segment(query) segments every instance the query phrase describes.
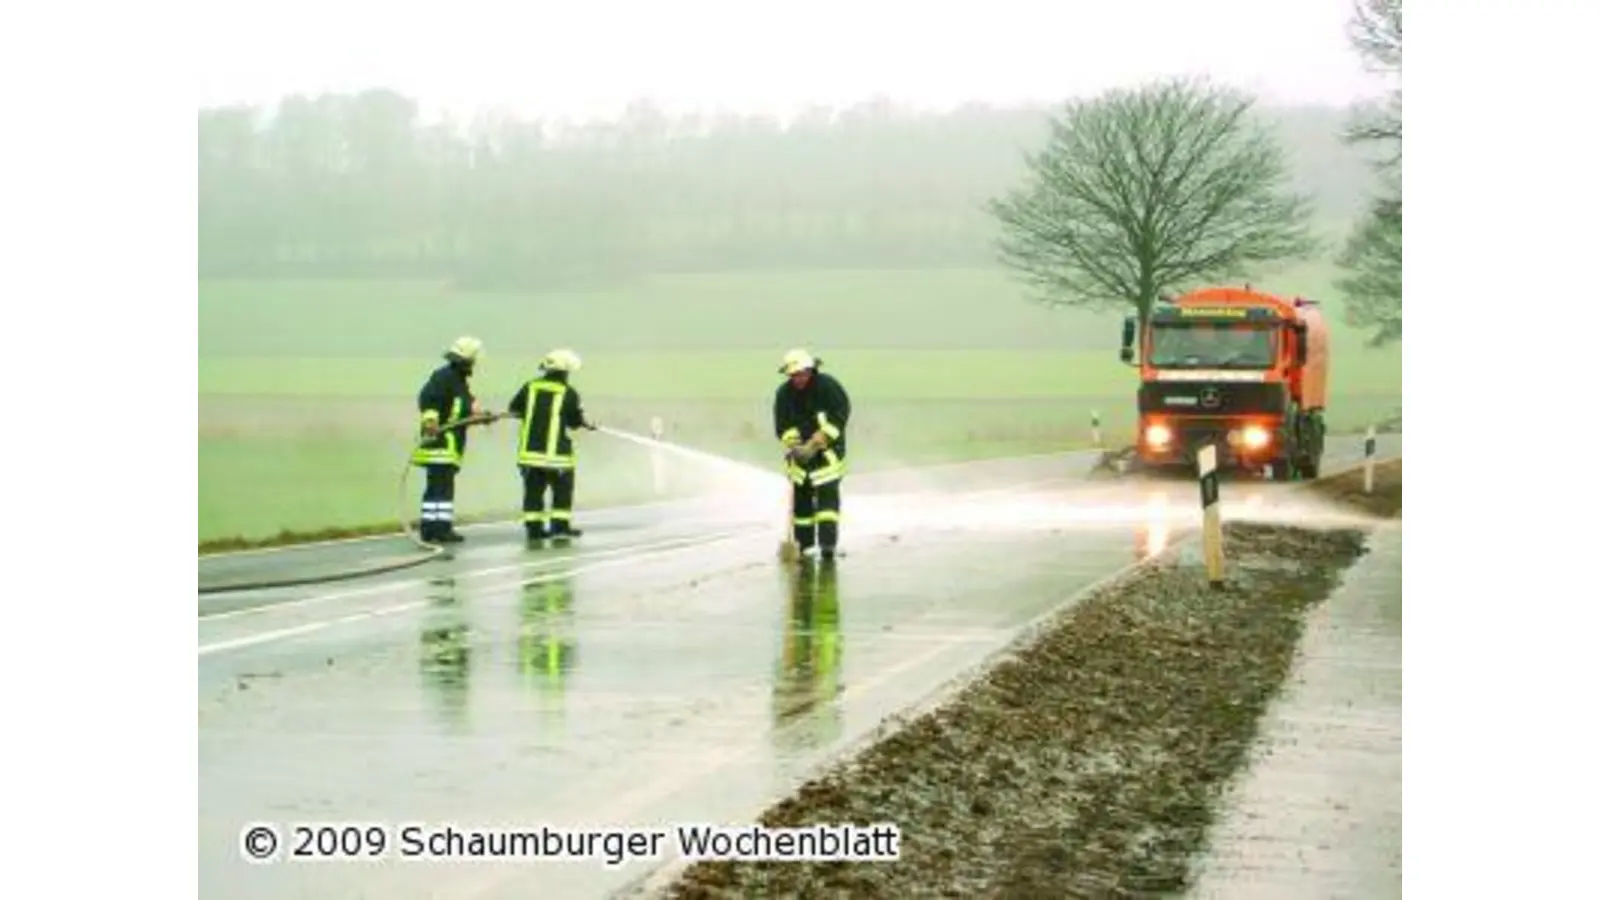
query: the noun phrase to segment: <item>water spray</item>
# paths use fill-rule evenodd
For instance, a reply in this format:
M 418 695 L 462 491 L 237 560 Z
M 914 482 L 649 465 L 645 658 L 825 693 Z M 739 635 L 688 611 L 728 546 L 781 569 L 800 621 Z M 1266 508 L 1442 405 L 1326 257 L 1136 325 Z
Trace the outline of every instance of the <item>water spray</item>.
M 764 480 L 782 480 L 782 476 L 750 463 L 659 439 L 606 426 L 593 426 L 593 430 L 644 446 L 654 447 L 713 466 L 732 470 Z
M 650 437 L 604 426 L 590 426 L 593 430 L 637 444 L 662 450 L 715 467 L 736 472 L 759 481 L 781 481 L 787 486 L 788 478 L 756 465 L 663 440 L 657 437 Z M 793 490 L 786 490 L 788 517 L 783 524 L 784 538 L 779 544 L 778 557 L 785 562 L 798 561 L 799 549 L 792 537 L 788 525 L 793 516 Z

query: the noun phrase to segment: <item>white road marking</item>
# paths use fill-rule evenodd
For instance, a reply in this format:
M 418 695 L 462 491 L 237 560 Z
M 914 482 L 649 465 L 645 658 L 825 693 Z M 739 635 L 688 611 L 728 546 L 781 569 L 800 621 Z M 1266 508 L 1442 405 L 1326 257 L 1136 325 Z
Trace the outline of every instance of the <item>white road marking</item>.
M 340 616 L 200 646 L 198 650 L 200 657 L 222 651 L 253 646 L 312 633 L 336 626 L 406 611 L 426 605 L 426 601 L 412 601 L 352 614 Z M 695 549 L 714 543 L 709 541 L 686 546 L 629 555 L 561 570 L 542 572 L 530 578 L 518 580 L 514 585 L 518 587 L 546 583 L 572 577 L 577 574 L 631 563 L 644 559 L 658 557 Z M 202 623 L 222 616 L 209 616 L 201 619 Z M 490 570 L 483 570 L 476 574 L 484 574 Z M 521 568 L 513 566 L 504 569 Z
M 452 571 L 433 578 L 384 583 L 361 588 L 316 595 L 282 602 L 261 604 L 244 609 L 200 614 L 201 621 L 212 621 L 261 614 L 335 600 L 409 590 L 429 585 L 440 577 L 468 580 L 509 571 L 551 568 L 570 563 L 629 555 L 666 547 L 691 547 L 711 544 L 757 531 L 760 526 L 715 532 L 710 536 L 686 536 L 598 550 L 567 558 L 535 560 L 466 571 Z M 225 598 L 220 595 L 211 595 L 201 600 L 214 603 Z
M 368 620 L 404 612 L 426 606 L 425 600 L 407 603 L 338 617 L 260 633 L 200 646 L 197 655 L 204 656 L 218 652 L 248 647 L 322 631 L 339 625 Z

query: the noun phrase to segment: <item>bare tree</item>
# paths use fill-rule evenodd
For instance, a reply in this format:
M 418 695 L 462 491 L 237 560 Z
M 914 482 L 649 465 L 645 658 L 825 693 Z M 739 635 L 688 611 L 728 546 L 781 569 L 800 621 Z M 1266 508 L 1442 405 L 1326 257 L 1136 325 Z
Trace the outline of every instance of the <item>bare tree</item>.
M 1383 193 L 1374 199 L 1340 254 L 1339 265 L 1346 271 L 1335 284 L 1347 299 L 1346 322 L 1369 332 L 1372 345 L 1384 345 L 1401 339 L 1402 298 L 1401 91 L 1395 87 L 1382 102 L 1358 110 L 1344 136 L 1351 145 L 1378 148 L 1382 153 L 1373 163 L 1382 178 Z M 1401 66 L 1401 0 L 1358 0 L 1349 25 L 1349 38 L 1370 71 L 1398 78 Z
M 1352 325 L 1370 332 L 1372 345 L 1382 345 L 1401 339 L 1401 286 L 1402 282 L 1401 223 L 1401 199 L 1396 197 L 1377 199 L 1350 237 L 1338 261 L 1348 271 L 1338 281 L 1338 287 L 1346 298 L 1346 319 Z
M 1369 71 L 1383 76 L 1398 77 L 1401 71 L 1402 27 L 1401 0 L 1357 0 L 1347 31 L 1349 40 Z M 1383 144 L 1390 153 L 1379 162 L 1381 169 L 1398 171 L 1400 163 L 1401 121 L 1401 93 L 1396 89 L 1391 91 L 1382 103 L 1371 105 L 1359 110 L 1346 134 L 1347 140 L 1354 144 Z
M 1069 103 L 1053 121 L 1045 150 L 1027 157 L 1028 181 L 988 206 L 1001 225 L 1000 259 L 1040 292 L 1044 304 L 1120 308 L 1132 305 L 1144 321 L 1159 295 L 1201 281 L 1250 276 L 1263 266 L 1309 256 L 1319 249 L 1310 231 L 1311 201 L 1291 191 L 1285 155 L 1272 134 L 1251 116 L 1253 101 L 1240 93 L 1194 81 L 1170 80 Z
M 1398 75 L 1401 71 L 1402 21 L 1400 0 L 1358 0 L 1347 31 L 1352 44 L 1370 70 L 1378 73 Z

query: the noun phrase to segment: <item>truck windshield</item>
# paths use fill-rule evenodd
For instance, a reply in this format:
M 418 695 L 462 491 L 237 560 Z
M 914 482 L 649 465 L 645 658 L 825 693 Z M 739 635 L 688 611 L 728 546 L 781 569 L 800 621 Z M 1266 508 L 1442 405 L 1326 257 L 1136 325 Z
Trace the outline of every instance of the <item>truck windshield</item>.
M 1160 323 L 1152 326 L 1151 366 L 1167 368 L 1234 368 L 1264 369 L 1273 366 L 1276 350 L 1276 332 L 1268 325 L 1215 325 L 1192 323 Z

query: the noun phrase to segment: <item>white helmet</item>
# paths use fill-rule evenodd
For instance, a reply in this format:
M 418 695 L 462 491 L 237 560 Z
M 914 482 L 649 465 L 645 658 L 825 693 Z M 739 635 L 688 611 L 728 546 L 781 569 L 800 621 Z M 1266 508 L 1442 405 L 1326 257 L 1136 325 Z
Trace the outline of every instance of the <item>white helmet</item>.
M 787 352 L 784 356 L 778 372 L 784 375 L 792 375 L 804 370 L 816 368 L 817 360 L 806 350 L 797 348 Z
M 470 362 L 475 361 L 480 354 L 483 346 L 482 341 L 476 337 L 462 336 L 455 340 L 447 350 L 446 355 Z
M 577 372 L 581 367 L 581 359 L 575 352 L 569 349 L 562 348 L 551 351 L 541 362 L 541 368 L 550 371 L 556 371 L 570 373 Z

